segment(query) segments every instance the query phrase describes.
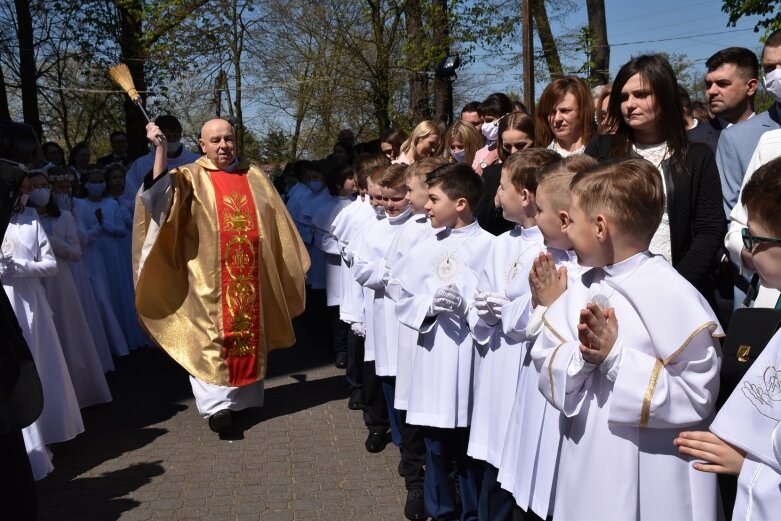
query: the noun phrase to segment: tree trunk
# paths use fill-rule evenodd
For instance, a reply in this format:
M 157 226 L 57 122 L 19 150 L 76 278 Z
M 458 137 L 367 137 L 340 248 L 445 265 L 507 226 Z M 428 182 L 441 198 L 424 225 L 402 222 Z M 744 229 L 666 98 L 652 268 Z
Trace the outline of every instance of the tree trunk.
M 542 46 L 543 51 L 550 75 L 552 79 L 562 78 L 563 74 L 563 70 L 556 43 L 552 33 L 548 19 L 544 0 L 532 0 L 532 10 L 534 22 L 538 32 Z
M 390 65 L 389 52 L 385 42 L 385 20 L 381 12 L 380 0 L 372 0 L 368 2 L 370 7 L 374 39 L 377 54 L 376 63 L 376 71 L 374 75 L 371 95 L 378 129 L 387 129 L 390 125 L 390 114 L 389 109 L 391 96 L 390 89 L 389 67 Z
M 20 64 L 20 77 L 22 96 L 23 122 L 30 124 L 41 140 L 43 133 L 38 104 L 38 95 L 32 21 L 30 9 L 30 2 L 25 0 L 14 0 L 18 25 L 19 56 Z
M 590 50 L 590 61 L 593 65 L 590 76 L 594 84 L 599 85 L 606 85 L 609 81 L 610 48 L 608 42 L 606 23 L 605 7 L 604 0 L 587 0 L 587 9 L 589 25 L 593 35 L 593 44 Z
M 406 8 L 406 23 L 408 46 L 408 66 L 410 70 L 409 89 L 409 114 L 412 121 L 417 122 L 430 118 L 431 112 L 429 97 L 428 77 L 426 73 L 428 66 L 421 50 L 424 40 L 420 0 L 408 0 Z
M 134 0 L 130 2 L 115 2 L 120 20 L 120 48 L 123 61 L 127 64 L 136 87 L 144 101 L 147 97 L 145 92 L 147 88 L 144 67 L 144 61 L 148 53 L 142 39 L 142 20 L 143 6 L 141 0 Z M 138 156 L 145 154 L 148 150 L 145 127 L 147 122 L 140 109 L 126 97 L 124 107 L 129 146 L 128 154 Z
M 10 111 L 8 101 L 5 81 L 3 71 L 1 66 L 0 68 L 0 121 L 11 121 Z
M 448 9 L 447 0 L 433 0 L 432 5 L 432 24 L 433 28 L 432 43 L 435 58 L 434 67 L 449 54 L 449 30 Z M 452 97 L 451 80 L 440 78 L 435 76 L 433 83 L 434 107 L 434 112 L 437 119 L 444 122 L 449 122 L 452 117 Z

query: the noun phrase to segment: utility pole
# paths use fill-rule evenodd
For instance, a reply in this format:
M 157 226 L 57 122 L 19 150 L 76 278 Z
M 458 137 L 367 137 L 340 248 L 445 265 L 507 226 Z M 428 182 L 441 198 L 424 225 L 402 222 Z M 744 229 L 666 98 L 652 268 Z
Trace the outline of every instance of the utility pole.
M 523 100 L 530 113 L 534 115 L 534 69 L 532 15 L 532 11 L 531 0 L 521 0 L 521 18 L 522 62 Z

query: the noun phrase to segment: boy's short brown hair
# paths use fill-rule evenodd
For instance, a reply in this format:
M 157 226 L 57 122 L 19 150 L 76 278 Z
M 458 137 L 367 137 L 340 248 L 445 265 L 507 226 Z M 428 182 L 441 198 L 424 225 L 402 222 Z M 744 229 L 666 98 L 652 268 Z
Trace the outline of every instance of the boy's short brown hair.
M 751 218 L 764 224 L 777 236 L 781 236 L 781 156 L 759 167 L 747 182 L 742 191 L 741 202 L 751 213 Z
M 483 182 L 480 176 L 468 165 L 461 163 L 454 163 L 442 166 L 427 174 L 426 179 L 426 183 L 429 188 L 438 186 L 450 199 L 455 200 L 461 198 L 465 198 L 471 210 L 474 211 L 483 193 Z
M 406 178 L 416 177 L 421 178 L 425 183 L 425 178 L 427 174 L 440 167 L 447 164 L 447 161 L 441 158 L 428 157 L 417 161 L 407 166 L 405 173 Z
M 597 165 L 597 161 L 593 158 L 584 154 L 580 154 L 570 156 L 561 160 L 546 165 L 541 168 L 536 170 L 535 177 L 536 184 L 539 189 L 540 185 L 545 184 L 547 190 L 553 198 L 557 207 L 553 209 L 557 211 L 568 209 L 570 199 L 570 184 L 575 175 L 579 172 Z
M 355 175 L 355 182 L 360 189 L 367 190 L 367 178 L 373 173 L 390 165 L 390 160 L 383 153 L 378 153 L 374 154 L 366 154 L 358 156 L 353 163 L 353 167 Z
M 502 165 L 502 170 L 506 170 L 511 183 L 518 192 L 520 192 L 525 189 L 533 193 L 536 191 L 537 183 L 535 174 L 540 168 L 560 161 L 561 157 L 554 151 L 542 148 L 534 148 L 519 151 L 512 154 L 507 157 Z
M 407 164 L 394 164 L 385 168 L 376 178 L 372 177 L 373 180 L 379 183 L 381 187 L 393 189 L 405 188 Z
M 575 175 L 570 185 L 571 197 L 578 197 L 580 207 L 586 215 L 592 217 L 602 213 L 612 218 L 623 232 L 641 237 L 649 242 L 659 226 L 665 209 L 665 193 L 660 173 L 653 164 L 646 160 L 633 158 L 617 161 L 609 161 L 581 171 Z

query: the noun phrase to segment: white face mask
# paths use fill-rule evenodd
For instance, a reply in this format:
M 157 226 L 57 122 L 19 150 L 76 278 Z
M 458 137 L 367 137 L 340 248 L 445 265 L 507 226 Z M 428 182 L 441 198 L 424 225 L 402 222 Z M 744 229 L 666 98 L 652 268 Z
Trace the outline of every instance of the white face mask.
M 498 139 L 499 125 L 499 118 L 489 123 L 483 123 L 481 130 L 482 133 L 488 142 L 494 142 Z
M 60 209 L 70 209 L 70 195 L 66 193 L 54 193 L 53 196 L 57 204 Z
M 764 76 L 764 81 L 765 89 L 769 95 L 773 98 L 776 103 L 781 103 L 781 69 L 777 68 Z
M 85 188 L 88 193 L 94 197 L 101 197 L 106 189 L 106 183 L 85 183 Z
M 182 147 L 182 145 L 181 141 L 175 141 L 173 142 L 168 142 L 167 154 L 169 155 L 173 155 L 178 154 Z
M 50 189 L 46 188 L 40 188 L 30 192 L 29 196 L 29 200 L 33 205 L 38 206 L 44 206 L 48 203 L 50 199 L 51 193 Z
M 319 193 L 323 188 L 323 182 L 319 180 L 314 180 L 306 183 L 307 185 L 313 193 Z
M 450 154 L 457 162 L 462 163 L 464 162 L 465 156 L 465 150 L 457 151 L 453 151 L 451 148 L 450 153 Z

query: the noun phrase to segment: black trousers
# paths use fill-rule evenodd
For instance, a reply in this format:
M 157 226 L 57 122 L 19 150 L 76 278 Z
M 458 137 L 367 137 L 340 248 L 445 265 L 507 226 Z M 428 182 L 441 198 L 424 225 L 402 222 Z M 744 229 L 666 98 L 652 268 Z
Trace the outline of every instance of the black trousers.
M 348 354 L 346 373 L 346 379 L 351 392 L 361 391 L 363 382 L 364 348 L 364 343 L 365 339 L 353 333 L 351 329 L 348 329 L 347 344 L 347 356 Z
M 401 417 L 402 421 L 401 430 L 401 434 L 402 444 L 400 448 L 401 458 L 400 470 L 404 478 L 406 489 L 410 490 L 423 487 L 425 472 L 426 448 L 423 433 L 423 429 L 419 426 L 411 425 L 406 422 L 406 411 L 401 411 Z
M 513 510 L 516 506 L 512 494 L 506 490 L 502 489 L 498 481 L 498 469 L 489 463 L 481 460 L 475 460 L 477 469 L 478 489 L 478 516 L 480 521 L 513 521 Z
M 347 352 L 348 348 L 348 333 L 350 330 L 350 325 L 340 320 L 339 316 L 340 309 L 338 305 L 336 306 L 328 306 L 327 311 L 331 335 L 331 346 L 332 344 L 334 355 L 343 352 Z
M 21 430 L 16 430 L 9 433 L 0 434 L 0 520 L 17 520 L 22 521 L 33 520 L 37 519 L 37 493 Z
M 390 427 L 386 402 L 380 378 L 376 374 L 374 361 L 363 362 L 363 387 L 362 385 L 364 421 L 370 432 L 387 432 Z

